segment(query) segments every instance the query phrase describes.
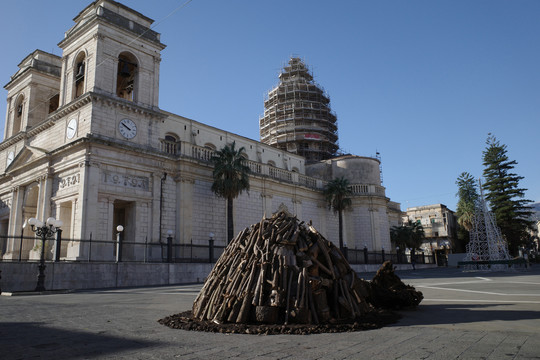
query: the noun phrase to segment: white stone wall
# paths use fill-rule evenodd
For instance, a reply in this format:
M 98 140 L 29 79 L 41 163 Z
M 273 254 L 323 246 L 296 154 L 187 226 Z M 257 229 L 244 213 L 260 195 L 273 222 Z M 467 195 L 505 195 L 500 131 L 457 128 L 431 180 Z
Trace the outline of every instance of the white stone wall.
M 183 239 L 183 243 L 188 243 L 192 240 L 194 244 L 200 244 L 207 245 L 210 231 L 215 234 L 214 238 L 217 246 L 221 242 L 223 245 L 226 241 L 226 203 L 225 199 L 219 198 L 211 191 L 211 182 L 203 180 L 196 180 L 193 189 L 193 217 L 192 228 L 193 230 L 191 239 Z
M 253 188 L 248 192 L 250 193 L 244 192 L 235 200 L 235 207 L 234 211 L 237 215 L 235 218 L 235 233 L 237 233 L 243 229 L 261 221 L 264 214 L 263 207 L 263 199 L 259 190 Z M 267 214 L 268 217 L 271 214 Z

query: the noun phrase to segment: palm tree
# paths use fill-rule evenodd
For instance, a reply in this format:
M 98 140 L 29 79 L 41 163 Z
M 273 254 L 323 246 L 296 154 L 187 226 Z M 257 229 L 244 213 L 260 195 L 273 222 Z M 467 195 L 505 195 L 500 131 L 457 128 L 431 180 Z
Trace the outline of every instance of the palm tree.
M 420 222 L 415 221 L 415 222 L 409 220 L 407 224 L 403 224 L 400 226 L 393 226 L 390 230 L 391 241 L 397 246 L 399 246 L 403 249 L 408 248 L 416 249 L 420 248 L 425 238 L 425 233 L 423 227 Z
M 348 180 L 342 177 L 331 180 L 331 181 L 327 183 L 323 191 L 325 197 L 329 207 L 336 213 L 338 213 L 339 227 L 339 246 L 340 250 L 343 250 L 343 211 L 352 206 L 352 201 L 350 197 L 353 193 L 350 189 Z
M 211 188 L 216 195 L 227 199 L 227 244 L 231 241 L 234 235 L 233 212 L 233 200 L 239 196 L 244 190 L 249 191 L 249 178 L 250 168 L 245 164 L 245 160 L 242 156 L 245 152 L 244 147 L 240 147 L 237 151 L 235 147 L 235 142 L 226 145 L 212 156 L 211 160 L 214 165 L 213 176 L 214 181 Z

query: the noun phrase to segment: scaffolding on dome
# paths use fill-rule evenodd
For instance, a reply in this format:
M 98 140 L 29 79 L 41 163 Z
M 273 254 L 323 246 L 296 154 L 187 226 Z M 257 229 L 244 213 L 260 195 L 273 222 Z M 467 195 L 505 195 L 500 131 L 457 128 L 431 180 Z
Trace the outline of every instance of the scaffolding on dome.
M 260 117 L 260 132 L 261 142 L 268 144 L 283 150 L 298 154 L 306 158 L 306 162 L 311 163 L 335 157 L 338 150 L 337 118 L 335 114 L 330 108 L 330 98 L 323 88 L 313 81 L 313 76 L 304 62 L 299 57 L 292 57 L 279 74 L 279 84 L 269 91 L 264 102 L 264 116 Z
M 466 247 L 467 253 L 464 261 L 470 262 L 473 261 L 486 261 L 509 260 L 510 258 L 506 241 L 503 238 L 500 230 L 493 215 L 488 209 L 484 197 L 481 184 L 480 185 L 481 196 L 476 203 L 473 226 L 470 232 L 470 241 Z M 465 270 L 490 270 L 494 271 L 509 270 L 509 264 L 481 264 L 475 265 L 469 264 L 464 266 Z

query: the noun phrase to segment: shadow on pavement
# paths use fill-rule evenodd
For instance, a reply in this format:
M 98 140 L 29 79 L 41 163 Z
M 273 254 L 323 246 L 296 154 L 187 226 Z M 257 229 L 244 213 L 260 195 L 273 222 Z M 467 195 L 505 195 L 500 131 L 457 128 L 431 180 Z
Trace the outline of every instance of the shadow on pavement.
M 104 332 L 100 334 L 70 330 L 69 331 L 45 326 L 41 323 L 5 323 L 0 323 L 0 345 L 2 359 L 42 358 L 49 359 L 68 359 L 85 358 L 99 356 L 110 356 L 115 353 L 126 351 L 135 351 L 160 344 L 157 342 L 134 340 L 128 338 L 113 336 Z
M 540 319 L 540 311 L 528 310 L 518 310 L 492 309 L 490 308 L 513 305 L 510 303 L 507 304 L 501 303 L 499 304 L 439 304 L 429 305 L 421 304 L 417 310 L 400 312 L 404 317 L 395 324 L 390 326 L 432 325 L 456 324 L 495 321 L 514 321 L 534 319 Z

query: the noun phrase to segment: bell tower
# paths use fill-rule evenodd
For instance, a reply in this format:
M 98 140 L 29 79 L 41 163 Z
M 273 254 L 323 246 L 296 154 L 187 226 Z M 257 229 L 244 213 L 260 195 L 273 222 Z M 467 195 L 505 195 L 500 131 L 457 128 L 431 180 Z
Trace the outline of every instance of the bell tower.
M 157 109 L 159 96 L 159 75 L 160 51 L 166 47 L 160 41 L 160 34 L 150 29 L 153 20 L 115 1 L 109 0 L 98 0 L 89 5 L 74 18 L 75 25 L 65 33 L 64 39 L 58 44 L 63 49 L 63 57 L 60 98 L 60 106 L 68 104 L 89 92 L 121 99 L 148 108 Z

